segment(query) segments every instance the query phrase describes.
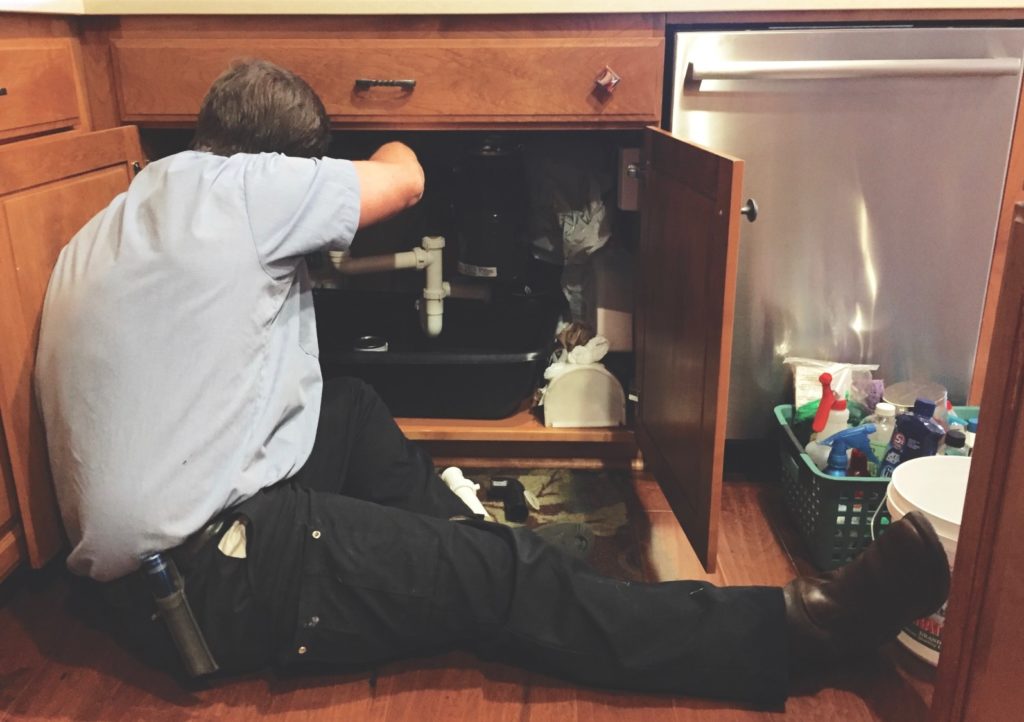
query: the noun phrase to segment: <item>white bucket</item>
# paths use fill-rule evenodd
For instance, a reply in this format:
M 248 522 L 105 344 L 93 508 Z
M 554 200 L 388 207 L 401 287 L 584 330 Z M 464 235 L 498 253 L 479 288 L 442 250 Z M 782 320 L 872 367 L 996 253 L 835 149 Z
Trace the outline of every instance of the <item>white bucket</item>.
M 896 467 L 887 490 L 886 501 L 891 518 L 894 523 L 912 510 L 919 510 L 924 513 L 934 527 L 946 553 L 952 571 L 970 468 L 970 457 L 930 456 L 911 460 Z M 927 618 L 917 620 L 903 629 L 898 638 L 903 645 L 917 656 L 933 665 L 937 665 L 941 648 L 941 636 L 946 614 L 945 603 L 939 611 Z

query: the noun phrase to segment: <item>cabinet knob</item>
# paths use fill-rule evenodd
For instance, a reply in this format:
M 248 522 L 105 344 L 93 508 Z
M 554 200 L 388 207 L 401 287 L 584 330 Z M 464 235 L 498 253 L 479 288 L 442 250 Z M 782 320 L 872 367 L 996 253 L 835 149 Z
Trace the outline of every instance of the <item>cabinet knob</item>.
M 607 65 L 597 74 L 594 81 L 596 85 L 606 93 L 612 93 L 622 78 Z
M 414 79 L 385 79 L 363 78 L 357 78 L 354 83 L 356 91 L 364 91 L 374 87 L 397 87 L 410 92 L 415 89 L 417 81 Z
M 747 218 L 748 222 L 753 222 L 757 219 L 759 210 L 756 202 L 753 198 L 748 198 L 744 206 L 741 207 L 740 212 L 743 215 Z
M 7 95 L 7 88 L 5 87 L 0 86 L 0 96 L 3 96 Z

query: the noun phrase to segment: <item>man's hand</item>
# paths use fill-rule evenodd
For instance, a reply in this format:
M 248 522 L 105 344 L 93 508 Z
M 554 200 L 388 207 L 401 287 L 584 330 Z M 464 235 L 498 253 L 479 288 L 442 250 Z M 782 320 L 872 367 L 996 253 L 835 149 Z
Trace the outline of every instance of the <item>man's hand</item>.
M 400 142 L 391 142 L 381 147 L 366 161 L 355 161 L 354 165 L 360 182 L 360 228 L 373 224 L 416 204 L 422 197 L 425 179 L 423 170 L 412 150 Z

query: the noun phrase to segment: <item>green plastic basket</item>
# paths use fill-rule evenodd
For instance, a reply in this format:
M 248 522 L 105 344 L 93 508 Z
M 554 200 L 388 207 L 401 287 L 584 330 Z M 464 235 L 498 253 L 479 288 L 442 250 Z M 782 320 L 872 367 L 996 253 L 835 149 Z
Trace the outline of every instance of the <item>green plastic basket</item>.
M 821 570 L 833 569 L 850 561 L 869 545 L 872 538 L 870 526 L 878 506 L 884 502 L 889 479 L 878 477 L 832 477 L 821 472 L 799 444 L 791 428 L 793 409 L 792 405 L 779 405 L 773 410 L 778 423 L 781 477 L 785 502 L 810 550 L 812 562 Z M 883 507 L 875 521 L 877 535 L 883 532 L 890 522 L 888 511 Z M 956 414 L 965 419 L 978 416 L 978 407 L 953 407 Z

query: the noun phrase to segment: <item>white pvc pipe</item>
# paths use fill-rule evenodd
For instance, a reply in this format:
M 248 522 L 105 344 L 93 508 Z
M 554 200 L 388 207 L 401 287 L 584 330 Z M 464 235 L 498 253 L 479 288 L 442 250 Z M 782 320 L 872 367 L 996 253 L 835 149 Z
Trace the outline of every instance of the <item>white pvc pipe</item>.
M 423 268 L 429 261 L 426 253 L 421 249 L 417 248 L 410 251 L 393 254 L 355 258 L 331 259 L 337 271 L 347 275 L 356 275 L 391 271 L 395 270 Z
M 421 311 L 421 320 L 425 333 L 431 337 L 436 337 L 442 332 L 443 300 L 449 294 L 449 290 L 443 279 L 442 250 L 445 244 L 444 237 L 423 237 L 422 242 L 423 249 L 428 257 L 425 268 L 425 281 Z
M 432 338 L 441 334 L 443 323 L 443 299 L 450 294 L 450 286 L 443 281 L 443 261 L 442 250 L 445 245 L 444 237 L 427 237 L 422 238 L 422 248 L 415 248 L 411 251 L 352 259 L 347 254 L 331 252 L 331 261 L 336 270 L 347 275 L 375 273 L 406 269 L 425 269 L 425 283 L 420 307 L 421 325 L 425 333 Z
M 441 472 L 440 477 L 451 490 L 475 513 L 482 516 L 486 520 L 494 519 L 487 511 L 475 493 L 480 489 L 480 485 L 466 478 L 458 467 L 450 467 Z

